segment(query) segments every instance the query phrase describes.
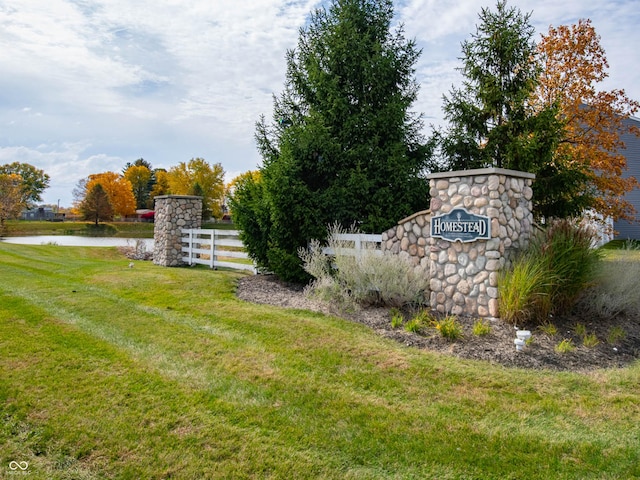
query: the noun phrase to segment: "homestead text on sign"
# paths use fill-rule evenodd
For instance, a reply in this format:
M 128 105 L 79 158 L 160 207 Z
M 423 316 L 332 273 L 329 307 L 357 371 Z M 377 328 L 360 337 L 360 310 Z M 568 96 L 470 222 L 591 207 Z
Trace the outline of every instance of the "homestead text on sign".
M 481 239 L 490 239 L 489 217 L 473 214 L 462 208 L 456 208 L 449 213 L 431 218 L 431 237 L 440 238 L 450 241 L 472 242 Z

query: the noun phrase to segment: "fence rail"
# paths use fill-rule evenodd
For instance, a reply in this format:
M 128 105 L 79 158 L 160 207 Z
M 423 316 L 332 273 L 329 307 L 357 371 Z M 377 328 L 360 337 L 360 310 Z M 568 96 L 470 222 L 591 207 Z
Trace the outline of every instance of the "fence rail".
M 237 230 L 195 229 L 182 229 L 182 254 L 182 260 L 190 265 L 197 264 L 207 265 L 211 268 L 223 267 L 251 271 L 255 273 L 256 269 L 253 263 L 245 263 L 241 261 L 249 259 L 248 254 L 244 251 L 244 247 Z
M 366 249 L 377 254 L 382 254 L 380 246 L 382 239 L 382 234 L 368 234 L 358 233 L 356 234 L 340 234 L 334 235 L 334 239 L 344 244 L 344 246 L 339 249 L 341 255 L 361 256 L 362 251 Z M 333 249 L 325 246 L 322 250 L 325 255 L 336 255 Z M 376 244 L 374 249 L 372 244 Z

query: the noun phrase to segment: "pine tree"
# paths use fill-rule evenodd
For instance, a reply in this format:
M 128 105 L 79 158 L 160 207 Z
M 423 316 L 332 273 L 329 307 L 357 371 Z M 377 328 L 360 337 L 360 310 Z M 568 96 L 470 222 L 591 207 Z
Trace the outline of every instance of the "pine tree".
M 532 101 L 541 71 L 529 14 L 523 14 L 519 9 L 507 7 L 507 1 L 498 1 L 495 12 L 483 7 L 479 16 L 480 22 L 474 35 L 462 45 L 463 65 L 460 69 L 465 78 L 462 89 L 454 88 L 444 102 L 445 117 L 450 123 L 450 129 L 440 136 L 445 169 L 458 170 L 491 167 L 507 168 L 536 174 L 533 203 L 535 217 L 552 216 L 562 217 L 574 214 L 589 200 L 585 191 L 586 173 L 579 169 L 568 169 L 553 162 L 554 153 L 558 147 L 564 125 L 562 117 L 558 115 L 558 104 L 553 102 L 542 106 Z
M 420 134 L 421 120 L 409 110 L 416 98 L 418 88 L 414 78 L 414 66 L 420 53 L 413 42 L 405 40 L 401 27 L 392 33 L 393 4 L 391 0 L 333 0 L 328 8 L 317 9 L 311 16 L 308 26 L 300 31 L 297 48 L 288 52 L 285 91 L 274 100 L 273 122 L 268 124 L 263 117 L 257 124 L 256 137 L 263 160 L 260 190 L 266 198 L 252 203 L 269 209 L 270 225 L 264 227 L 269 235 L 268 268 L 288 279 L 302 279 L 304 275 L 296 249 L 306 246 L 310 239 L 325 237 L 327 225 L 337 222 L 345 226 L 355 224 L 365 231 L 379 232 L 390 227 L 401 218 L 428 206 L 428 185 L 423 176 L 430 152 Z M 256 238 L 254 242 L 263 244 L 263 240 Z

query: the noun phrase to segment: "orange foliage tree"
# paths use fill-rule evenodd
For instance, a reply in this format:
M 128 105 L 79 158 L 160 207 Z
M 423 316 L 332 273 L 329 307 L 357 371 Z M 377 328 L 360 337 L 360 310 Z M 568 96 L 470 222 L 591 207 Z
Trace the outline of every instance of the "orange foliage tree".
M 537 46 L 543 65 L 535 100 L 540 107 L 555 105 L 564 127 L 554 161 L 563 162 L 566 168 L 584 172 L 587 179 L 586 187 L 591 197 L 591 208 L 606 217 L 619 218 L 629 218 L 634 211 L 633 206 L 622 198 L 625 193 L 639 186 L 635 177 L 623 178 L 622 174 L 626 168 L 626 160 L 622 152 L 625 146 L 620 136 L 625 133 L 640 135 L 640 131 L 624 121 L 638 110 L 640 104 L 627 96 L 623 90 L 599 91 L 596 85 L 608 77 L 608 63 L 598 35 L 589 20 L 580 20 L 577 25 L 552 27 Z
M 105 172 L 103 173 L 89 175 L 88 180 L 85 186 L 85 196 L 96 184 L 100 184 L 107 195 L 110 203 L 113 208 L 113 214 L 121 216 L 125 216 L 134 214 L 136 209 L 136 200 L 133 194 L 132 186 L 130 181 L 122 176 L 114 172 Z
M 22 176 L 15 174 L 6 174 L 0 173 L 0 235 L 4 234 L 5 226 L 5 220 L 17 217 L 26 203 L 24 199 L 22 183 Z

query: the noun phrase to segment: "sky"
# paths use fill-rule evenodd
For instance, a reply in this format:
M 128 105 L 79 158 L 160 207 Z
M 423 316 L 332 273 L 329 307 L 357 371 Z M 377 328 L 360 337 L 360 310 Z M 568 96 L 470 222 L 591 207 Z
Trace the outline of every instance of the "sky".
M 255 123 L 262 114 L 271 119 L 273 95 L 282 92 L 285 79 L 285 53 L 296 46 L 300 29 L 308 21 L 309 13 L 323 4 L 320 0 L 0 0 L 0 165 L 17 161 L 33 165 L 50 175 L 50 185 L 43 195 L 44 203 L 71 206 L 75 184 L 90 174 L 110 171 L 121 172 L 126 164 L 142 157 L 155 168 L 168 168 L 197 157 L 223 165 L 228 180 L 261 164 L 254 140 Z M 404 25 L 405 38 L 415 40 L 422 52 L 415 69 L 421 93 L 412 110 L 423 115 L 425 136 L 430 134 L 432 126 L 444 126 L 441 98 L 462 81 L 456 68 L 460 66 L 461 43 L 475 32 L 481 7 L 495 8 L 495 0 L 399 0 L 394 3 L 395 23 Z M 608 79 L 599 86 L 602 90 L 624 89 L 631 98 L 640 101 L 640 0 L 509 0 L 508 4 L 530 14 L 537 38 L 551 26 L 570 25 L 588 17 L 600 36 L 610 66 Z

